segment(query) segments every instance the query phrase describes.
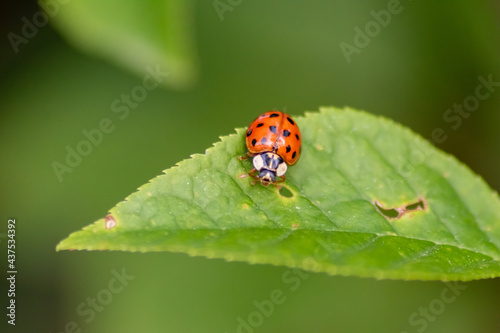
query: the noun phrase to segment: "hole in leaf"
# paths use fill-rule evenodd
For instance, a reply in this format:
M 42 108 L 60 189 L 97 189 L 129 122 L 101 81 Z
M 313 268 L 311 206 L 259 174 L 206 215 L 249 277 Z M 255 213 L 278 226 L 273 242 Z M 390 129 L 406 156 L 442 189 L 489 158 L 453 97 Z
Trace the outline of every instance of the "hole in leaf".
M 399 212 L 395 209 L 385 209 L 380 206 L 378 202 L 375 202 L 376 207 L 380 213 L 386 217 L 391 218 L 398 218 L 399 214 Z
M 409 211 L 416 210 L 425 209 L 424 202 L 421 200 L 416 203 L 412 204 L 406 206 L 406 210 Z
M 373 203 L 380 214 L 389 219 L 399 219 L 407 213 L 419 210 L 425 210 L 425 202 L 421 197 L 420 200 L 414 203 L 409 204 L 404 206 L 392 208 L 383 208 L 379 201 L 374 201 Z
M 280 195 L 287 198 L 290 198 L 294 196 L 292 192 L 287 188 L 285 187 L 281 187 L 279 190 Z

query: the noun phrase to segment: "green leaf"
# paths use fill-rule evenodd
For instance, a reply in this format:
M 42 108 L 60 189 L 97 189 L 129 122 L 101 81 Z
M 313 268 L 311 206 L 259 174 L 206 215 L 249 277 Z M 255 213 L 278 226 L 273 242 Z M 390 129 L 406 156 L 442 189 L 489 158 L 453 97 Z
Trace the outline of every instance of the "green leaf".
M 238 177 L 251 169 L 251 161 L 240 161 L 237 157 L 245 154 L 244 129 L 237 129 L 237 133 L 224 137 L 203 155 L 194 155 L 157 177 L 111 209 L 106 228 L 104 218 L 71 235 L 60 243 L 56 249 L 184 252 L 196 256 L 288 266 L 318 272 L 379 278 L 436 280 L 468 280 L 500 276 L 500 202 L 497 194 L 490 189 L 485 182 L 453 157 L 442 152 L 410 130 L 384 118 L 349 109 L 322 108 L 319 113 L 309 113 L 295 119 L 301 128 L 303 140 L 302 158 L 296 165 L 289 168 L 284 186 L 287 190 L 286 196 L 273 186 L 251 185 L 251 179 Z
M 163 72 L 168 72 L 168 76 L 163 77 L 160 83 L 177 88 L 185 88 L 193 84 L 197 75 L 197 60 L 195 55 L 192 1 L 180 0 L 159 1 L 153 0 L 133 0 L 127 1 L 109 0 L 105 1 L 91 0 L 84 1 L 73 1 L 54 7 L 41 4 L 52 19 L 54 26 L 76 47 L 84 51 L 107 59 L 138 74 L 142 77 L 148 74 L 147 68 L 159 69 Z

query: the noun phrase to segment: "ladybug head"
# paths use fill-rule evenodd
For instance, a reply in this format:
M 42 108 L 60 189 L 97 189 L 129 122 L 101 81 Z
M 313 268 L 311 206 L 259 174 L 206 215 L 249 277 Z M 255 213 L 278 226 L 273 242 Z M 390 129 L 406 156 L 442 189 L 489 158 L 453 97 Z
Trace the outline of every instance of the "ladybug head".
M 270 170 L 264 169 L 263 169 L 259 171 L 258 177 L 263 185 L 267 186 L 270 182 L 271 183 L 275 182 L 276 178 L 276 172 Z
M 253 159 L 253 165 L 256 170 L 259 171 L 258 176 L 257 176 L 263 185 L 267 186 L 269 184 L 275 182 L 277 177 L 280 177 L 284 175 L 287 169 L 287 165 L 280 156 L 274 153 L 270 152 L 266 152 L 256 155 Z

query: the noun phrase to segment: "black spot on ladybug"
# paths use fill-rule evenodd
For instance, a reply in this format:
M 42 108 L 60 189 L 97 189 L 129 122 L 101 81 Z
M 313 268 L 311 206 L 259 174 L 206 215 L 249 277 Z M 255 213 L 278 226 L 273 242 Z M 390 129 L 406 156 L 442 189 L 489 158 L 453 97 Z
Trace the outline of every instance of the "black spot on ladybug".
M 294 151 L 292 155 L 292 159 L 294 159 L 296 156 L 296 151 Z
M 283 136 L 286 137 L 290 136 L 290 131 L 286 130 L 283 131 Z
M 259 123 L 256 127 L 258 128 L 263 126 L 264 124 L 263 123 Z
M 269 128 L 272 133 L 276 133 L 277 131 L 277 127 L 275 126 L 270 126 Z
M 288 145 L 286 147 L 286 152 L 289 153 L 291 149 L 291 147 L 292 146 Z
M 267 138 L 265 137 L 264 136 L 261 140 L 261 144 L 265 144 L 267 142 Z
M 295 125 L 294 121 L 289 117 L 287 117 L 287 119 L 290 123 L 291 125 Z
M 270 118 L 279 117 L 279 114 L 278 113 L 274 113 L 269 116 Z
M 295 136 L 297 140 L 300 140 L 299 135 L 297 133 Z
M 256 146 L 255 145 L 257 141 L 256 139 L 253 139 L 251 143 L 252 143 L 252 146 Z
M 252 133 L 252 129 L 249 129 L 246 134 L 247 137 L 251 135 Z

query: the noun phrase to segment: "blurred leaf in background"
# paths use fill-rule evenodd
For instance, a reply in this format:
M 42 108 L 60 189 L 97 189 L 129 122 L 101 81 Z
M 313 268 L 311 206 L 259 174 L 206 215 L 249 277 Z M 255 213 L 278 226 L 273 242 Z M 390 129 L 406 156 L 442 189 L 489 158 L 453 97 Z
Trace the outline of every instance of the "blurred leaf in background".
M 53 248 L 61 238 L 106 214 L 108 209 L 148 180 L 195 152 L 201 152 L 221 135 L 246 125 L 266 109 L 279 108 L 294 115 L 321 105 L 350 106 L 390 117 L 430 140 L 435 128 L 441 128 L 448 138 L 436 146 L 456 156 L 484 178 L 493 189 L 500 190 L 500 139 L 497 128 L 500 121 L 500 90 L 496 90 L 456 127 L 443 119 L 443 113 L 474 95 L 480 75 L 500 82 L 500 11 L 497 1 L 471 2 L 441 1 L 400 1 L 402 9 L 348 64 L 339 46 L 341 42 L 354 43 L 355 27 L 363 28 L 374 19 L 370 11 L 387 10 L 389 1 L 354 2 L 350 1 L 222 1 L 232 6 L 221 21 L 212 1 L 194 1 L 186 23 L 195 36 L 200 69 L 197 83 L 187 90 L 154 88 L 122 119 L 110 106 L 144 84 L 144 63 L 137 63 L 133 75 L 126 71 L 103 61 L 68 45 L 55 16 L 15 52 L 6 35 L 11 32 L 22 36 L 23 25 L 41 9 L 31 0 L 3 4 L 0 22 L 0 235 L 5 234 L 7 218 L 18 218 L 17 259 L 20 266 L 17 297 L 19 322 L 16 331 L 62 332 L 74 321 L 83 332 L 236 332 L 241 320 L 258 319 L 256 303 L 265 304 L 275 289 L 283 292 L 269 317 L 265 316 L 255 332 L 483 332 L 497 333 L 500 285 L 495 279 L 448 286 L 439 282 L 379 281 L 312 274 L 305 276 L 283 268 L 225 262 L 169 253 L 138 254 L 99 252 L 56 253 Z M 68 147 L 75 149 L 86 137 L 83 131 L 97 129 L 103 119 L 110 119 L 115 128 L 59 182 L 51 163 L 64 162 Z M 126 276 L 133 276 L 118 294 L 108 288 L 124 268 Z M 104 301 L 92 319 L 80 311 L 89 311 L 88 298 Z M 145 6 L 143 16 L 157 18 L 161 13 L 148 13 Z M 148 33 L 144 46 L 152 40 Z M 5 241 L 0 237 L 2 254 Z M 420 311 L 427 311 L 430 321 Z M 6 279 L 0 285 L 5 291 Z
M 166 1 L 150 0 L 146 1 L 130 0 L 125 2 L 116 0 L 110 1 L 87 0 L 83 1 L 69 1 L 63 5 L 55 1 L 40 1 L 40 4 L 48 15 L 53 18 L 52 22 L 57 29 L 72 45 L 92 55 L 100 56 L 135 72 L 139 75 L 144 75 L 147 67 L 158 66 L 170 75 L 163 81 L 168 87 L 179 88 L 192 87 L 196 80 L 198 73 L 198 62 L 195 45 L 193 22 L 193 0 L 172 0 Z

